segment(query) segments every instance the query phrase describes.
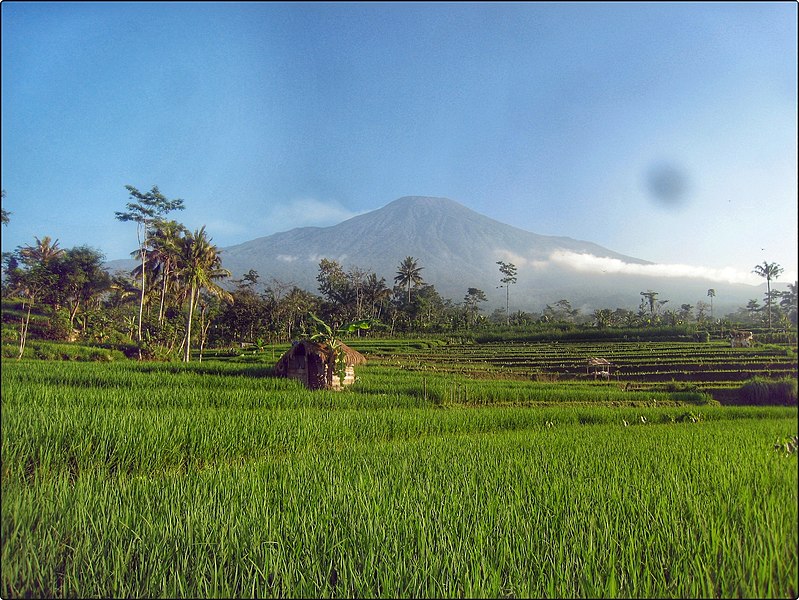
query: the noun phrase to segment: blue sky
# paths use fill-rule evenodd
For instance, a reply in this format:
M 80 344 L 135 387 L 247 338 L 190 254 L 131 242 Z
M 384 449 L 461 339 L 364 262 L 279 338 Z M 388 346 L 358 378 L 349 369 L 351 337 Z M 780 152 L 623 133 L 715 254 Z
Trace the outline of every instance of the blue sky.
M 187 209 L 174 215 L 193 230 L 203 225 L 221 248 L 302 225 L 328 226 L 408 195 L 446 196 L 488 216 L 536 233 L 586 239 L 618 252 L 659 263 L 663 274 L 694 269 L 722 279 L 760 281 L 749 272 L 764 260 L 784 266 L 783 283 L 797 278 L 797 4 L 793 2 L 713 3 L 44 3 L 2 2 L 2 186 L 12 222 L 1 231 L 3 252 L 48 234 L 64 247 L 90 244 L 111 259 L 124 258 L 136 247 L 135 226 L 113 219 L 128 201 L 126 183 L 145 191 L 155 184 L 170 198 L 184 198 Z

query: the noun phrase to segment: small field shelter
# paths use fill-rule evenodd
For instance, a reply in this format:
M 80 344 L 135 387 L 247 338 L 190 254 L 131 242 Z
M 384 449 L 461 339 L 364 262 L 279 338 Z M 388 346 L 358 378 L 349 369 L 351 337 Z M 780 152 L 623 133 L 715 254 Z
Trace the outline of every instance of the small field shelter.
M 308 340 L 293 342 L 292 346 L 278 361 L 275 366 L 275 373 L 279 376 L 297 379 L 310 389 L 340 389 L 355 382 L 355 366 L 366 363 L 366 358 L 360 353 L 341 342 L 340 346 L 345 355 L 346 368 L 343 382 L 336 372 L 336 359 L 335 352 L 327 344 L 319 343 Z
M 590 357 L 587 361 L 587 365 L 586 370 L 587 374 L 592 374 L 595 379 L 600 378 L 609 379 L 612 371 L 613 364 L 606 359 L 598 357 Z

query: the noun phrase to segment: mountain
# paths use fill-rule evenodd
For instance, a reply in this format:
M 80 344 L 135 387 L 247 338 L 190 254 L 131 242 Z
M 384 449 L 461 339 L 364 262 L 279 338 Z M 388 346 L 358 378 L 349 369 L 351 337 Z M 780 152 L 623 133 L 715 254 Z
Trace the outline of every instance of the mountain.
M 598 308 L 636 308 L 641 300 L 640 291 L 658 290 L 660 300 L 669 300 L 668 308 L 679 309 L 680 304 L 709 300 L 706 295 L 709 288 L 715 288 L 714 308 L 734 310 L 752 298 L 762 299 L 763 293 L 757 286 L 729 285 L 702 279 L 649 277 L 575 268 L 579 264 L 588 264 L 596 257 L 615 260 L 628 265 L 652 265 L 647 261 L 618 253 L 591 242 L 564 237 L 540 235 L 505 224 L 471 210 L 453 200 L 429 197 L 402 197 L 377 210 L 357 216 L 330 227 L 305 227 L 275 234 L 221 249 L 223 265 L 238 279 L 252 268 L 258 272 L 264 284 L 273 278 L 317 293 L 318 262 L 323 258 L 337 260 L 346 270 L 355 266 L 378 274 L 391 288 L 399 265 L 405 257 L 412 256 L 423 269 L 421 274 L 426 283 L 432 283 L 443 297 L 460 303 L 470 287 L 482 289 L 487 294 L 489 309 L 505 306 L 505 290 L 499 288 L 501 276 L 497 261 L 512 262 L 517 268 L 517 283 L 509 288 L 511 310 L 539 311 L 546 305 L 565 299 L 585 312 Z M 131 261 L 116 261 L 110 265 L 119 267 Z

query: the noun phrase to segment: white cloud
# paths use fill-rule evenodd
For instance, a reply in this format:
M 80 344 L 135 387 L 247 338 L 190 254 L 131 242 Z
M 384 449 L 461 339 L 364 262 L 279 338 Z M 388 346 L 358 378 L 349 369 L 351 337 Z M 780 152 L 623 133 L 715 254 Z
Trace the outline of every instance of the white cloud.
M 290 263 L 296 261 L 300 257 L 293 255 L 278 254 L 276 257 L 277 260 Z
M 283 231 L 299 227 L 312 226 L 328 226 L 336 224 L 360 214 L 351 211 L 336 201 L 322 201 L 311 198 L 302 198 L 293 200 L 274 206 L 265 219 L 270 230 L 277 231 Z
M 721 282 L 755 285 L 764 282 L 761 278 L 747 271 L 731 267 L 717 268 L 680 264 L 643 264 L 627 263 L 619 259 L 595 256 L 590 254 L 559 250 L 554 252 L 550 256 L 550 261 L 560 266 L 583 272 L 602 272 L 653 277 L 677 277 L 698 278 Z
M 307 261 L 314 263 L 319 263 L 322 259 L 326 259 L 335 261 L 340 263 L 348 258 L 348 254 L 343 254 L 336 257 L 332 257 L 329 255 L 315 254 L 311 254 L 307 256 Z
M 494 251 L 496 257 L 505 262 L 513 263 L 517 268 L 528 267 L 535 269 L 539 269 L 546 268 L 549 263 L 545 261 L 530 259 L 524 257 L 505 249 L 499 249 Z

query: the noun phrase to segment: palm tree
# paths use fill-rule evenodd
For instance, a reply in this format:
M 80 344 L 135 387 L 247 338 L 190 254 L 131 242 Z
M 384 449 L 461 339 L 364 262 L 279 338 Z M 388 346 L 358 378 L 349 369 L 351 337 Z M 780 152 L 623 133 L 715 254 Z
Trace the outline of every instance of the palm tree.
M 408 255 L 400 265 L 394 280 L 398 284 L 402 286 L 407 286 L 408 294 L 408 302 L 410 305 L 411 297 L 411 286 L 417 286 L 424 282 L 419 272 L 424 268 L 418 266 L 416 259 Z
M 713 299 L 716 295 L 716 293 L 715 289 L 711 288 L 707 290 L 707 295 L 710 299 L 710 313 L 711 323 L 713 319 Z
M 767 297 L 766 295 L 768 322 L 768 328 L 771 329 L 771 309 L 772 299 L 770 285 L 772 279 L 776 280 L 783 271 L 783 269 L 778 263 L 769 263 L 765 261 L 760 265 L 756 265 L 753 270 L 752 273 L 764 278 L 767 280 Z
M 51 238 L 45 235 L 41 240 L 35 236 L 36 245 L 21 247 L 18 254 L 27 265 L 40 264 L 45 267 L 51 260 L 64 256 L 65 251 L 59 247 L 59 244 L 57 239 L 51 243 Z
M 609 309 L 596 309 L 592 315 L 595 321 L 597 327 L 602 328 L 608 327 L 612 324 L 613 320 L 613 312 Z
M 755 319 L 755 314 L 761 310 L 758 300 L 754 299 L 750 299 L 747 304 L 746 310 L 749 314 L 749 318 L 753 320 Z
M 189 288 L 188 299 L 189 304 L 187 317 L 184 361 L 189 363 L 190 357 L 191 331 L 194 310 L 201 290 L 205 289 L 210 293 L 224 300 L 232 302 L 232 295 L 213 281 L 232 275 L 229 271 L 221 267 L 221 258 L 218 250 L 207 236 L 204 225 L 200 230 L 196 230 L 193 234 L 187 233 L 180 241 L 180 252 L 177 265 L 179 275 L 184 283 Z
M 660 292 L 655 292 L 651 290 L 647 290 L 646 292 L 642 292 L 640 293 L 646 300 L 649 306 L 650 314 L 653 318 L 656 312 L 657 302 L 657 297 Z
M 109 294 L 106 300 L 107 305 L 111 308 L 120 308 L 131 301 L 137 296 L 139 291 L 134 281 L 128 277 L 131 276 L 124 274 L 117 274 L 112 277 L 109 289 Z M 130 338 L 133 339 L 133 334 Z
M 23 299 L 23 308 L 27 302 L 27 312 L 22 319 L 20 331 L 20 339 L 18 359 L 22 358 L 25 346 L 34 303 L 39 299 L 47 296 L 53 289 L 59 276 L 47 265 L 52 261 L 64 255 L 64 250 L 59 248 L 57 240 L 51 244 L 51 239 L 46 235 L 42 240 L 36 238 L 36 245 L 20 247 L 16 250 L 20 261 L 25 265 L 25 269 L 13 268 L 10 274 L 10 283 L 15 292 L 21 295 Z
M 169 280 L 176 263 L 180 249 L 181 236 L 186 234 L 188 230 L 181 224 L 173 220 L 168 221 L 161 221 L 157 223 L 151 239 L 151 248 L 149 254 L 149 258 L 158 265 L 161 278 L 161 293 L 158 322 L 160 326 L 163 319 L 165 300 Z
M 797 324 L 797 281 L 792 284 L 788 284 L 788 290 L 781 293 L 781 297 L 780 304 L 785 310 L 789 320 L 794 326 Z
M 516 266 L 512 263 L 506 263 L 502 261 L 497 261 L 496 264 L 499 265 L 499 270 L 504 277 L 500 280 L 503 285 L 497 287 L 500 288 L 504 287 L 506 290 L 506 324 L 510 325 L 509 300 L 509 285 L 515 284 L 517 280 L 516 276 L 517 270 Z
M 390 297 L 391 293 L 390 289 L 385 285 L 385 279 L 381 277 L 379 280 L 375 273 L 370 273 L 366 279 L 364 292 L 366 299 L 370 306 L 370 316 L 376 319 L 380 319 L 383 306 Z
M 132 221 L 137 223 L 137 236 L 139 244 L 138 251 L 141 257 L 141 293 L 138 324 L 138 342 L 142 342 L 142 329 L 143 313 L 146 291 L 146 257 L 150 231 L 153 225 L 163 220 L 164 215 L 174 210 L 181 210 L 185 208 L 182 199 L 168 200 L 159 190 L 158 186 L 153 186 L 150 192 L 142 193 L 132 185 L 125 185 L 131 199 L 136 201 L 126 203 L 127 212 L 115 212 L 116 219 L 123 222 Z

